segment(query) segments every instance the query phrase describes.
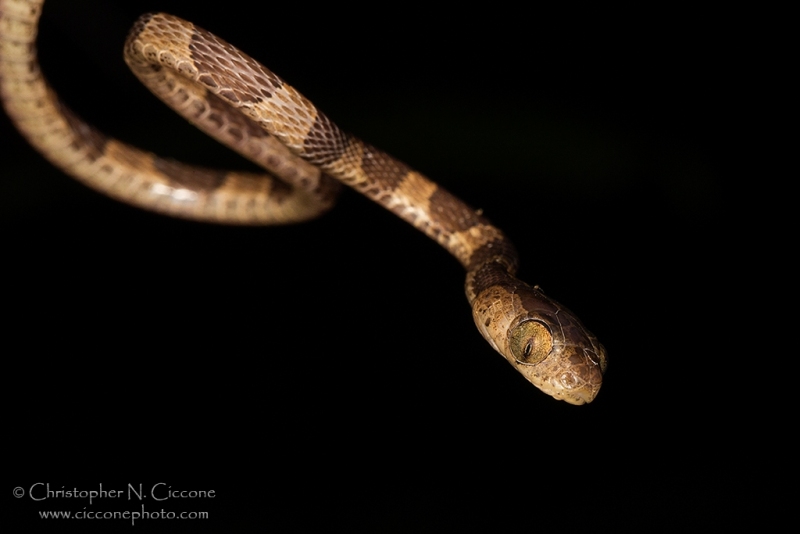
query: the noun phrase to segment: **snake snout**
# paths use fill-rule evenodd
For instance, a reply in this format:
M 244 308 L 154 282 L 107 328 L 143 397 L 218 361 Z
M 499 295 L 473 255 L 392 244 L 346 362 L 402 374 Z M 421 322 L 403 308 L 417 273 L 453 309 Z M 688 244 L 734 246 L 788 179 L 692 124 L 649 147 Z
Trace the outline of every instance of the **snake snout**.
M 580 405 L 592 402 L 597 395 L 602 385 L 602 368 L 591 360 L 585 360 L 578 363 L 573 362 L 569 368 L 564 370 L 553 379 L 555 389 L 561 392 L 560 397 L 572 404 Z

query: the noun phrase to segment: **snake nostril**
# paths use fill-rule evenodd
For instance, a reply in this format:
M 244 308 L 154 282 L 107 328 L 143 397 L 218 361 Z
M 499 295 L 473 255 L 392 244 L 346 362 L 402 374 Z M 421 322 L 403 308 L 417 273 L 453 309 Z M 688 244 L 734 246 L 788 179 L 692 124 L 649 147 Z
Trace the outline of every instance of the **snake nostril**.
M 559 377 L 559 381 L 564 389 L 573 389 L 579 386 L 581 382 L 578 377 L 574 373 L 570 372 L 563 372 Z

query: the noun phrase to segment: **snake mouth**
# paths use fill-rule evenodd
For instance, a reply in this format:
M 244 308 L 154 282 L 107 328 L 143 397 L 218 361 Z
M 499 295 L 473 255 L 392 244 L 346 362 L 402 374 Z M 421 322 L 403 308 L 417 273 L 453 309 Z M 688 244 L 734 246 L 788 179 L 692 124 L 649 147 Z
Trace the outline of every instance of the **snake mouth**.
M 578 390 L 572 390 L 570 391 L 561 389 L 559 390 L 555 390 L 549 393 L 552 397 L 558 400 L 562 400 L 571 405 L 582 405 L 591 403 L 595 398 L 599 390 L 600 389 L 593 389 L 586 387 Z
M 592 389 L 586 387 L 579 390 L 570 392 L 569 395 L 565 396 L 564 400 L 573 405 L 581 405 L 591 403 L 595 398 L 600 388 Z

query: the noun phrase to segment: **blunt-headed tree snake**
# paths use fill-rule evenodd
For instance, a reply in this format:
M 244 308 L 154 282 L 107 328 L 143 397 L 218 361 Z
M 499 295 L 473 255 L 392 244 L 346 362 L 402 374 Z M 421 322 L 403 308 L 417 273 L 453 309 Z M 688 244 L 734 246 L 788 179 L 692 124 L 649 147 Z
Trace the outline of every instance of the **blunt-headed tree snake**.
M 145 14 L 134 24 L 124 47 L 124 57 L 134 74 L 156 95 L 201 130 L 266 169 L 271 175 L 215 171 L 193 167 L 161 158 L 106 136 L 66 109 L 43 77 L 37 59 L 35 41 L 44 0 L 0 0 L 0 91 L 7 114 L 27 140 L 52 163 L 80 181 L 118 200 L 173 216 L 229 224 L 281 224 L 311 219 L 331 208 L 342 182 L 416 227 L 451 253 L 466 269 L 465 291 L 478 329 L 489 344 L 534 385 L 551 396 L 577 405 L 592 402 L 600 388 L 608 360 L 604 348 L 571 312 L 535 287 L 514 278 L 519 262 L 514 247 L 502 232 L 482 215 L 433 182 L 395 158 L 342 131 L 303 96 L 262 65 L 224 41 L 184 20 L 164 14 Z

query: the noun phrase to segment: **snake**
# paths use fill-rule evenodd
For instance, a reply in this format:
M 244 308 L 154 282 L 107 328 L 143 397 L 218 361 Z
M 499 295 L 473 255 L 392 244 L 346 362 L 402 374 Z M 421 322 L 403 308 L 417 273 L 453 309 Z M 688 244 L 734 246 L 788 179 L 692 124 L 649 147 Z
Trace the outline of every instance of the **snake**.
M 345 184 L 416 227 L 457 259 L 466 270 L 465 291 L 477 328 L 486 341 L 532 384 L 551 397 L 577 406 L 595 400 L 609 361 L 604 347 L 573 313 L 536 287 L 517 279 L 518 255 L 511 241 L 483 215 L 425 176 L 386 153 L 339 129 L 334 123 L 301 94 L 261 64 L 217 36 L 182 19 L 162 13 L 145 14 L 135 22 L 124 45 L 124 59 L 138 79 L 169 106 L 207 134 L 266 170 L 266 174 L 205 169 L 163 158 L 108 136 L 84 121 L 65 106 L 43 76 L 37 59 L 36 38 L 44 0 L 0 0 L 0 98 L 8 116 L 27 141 L 55 166 L 86 185 L 120 201 L 174 217 L 229 225 L 263 225 L 296 223 L 318 217 L 334 206 L 341 184 Z

